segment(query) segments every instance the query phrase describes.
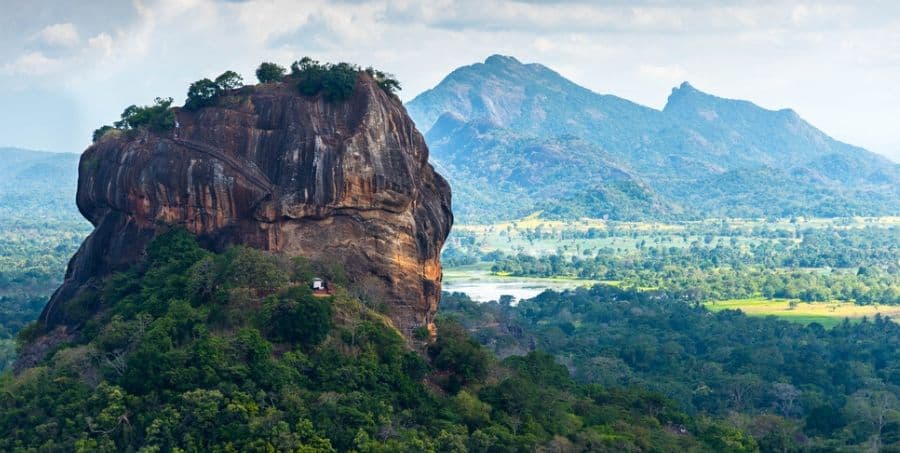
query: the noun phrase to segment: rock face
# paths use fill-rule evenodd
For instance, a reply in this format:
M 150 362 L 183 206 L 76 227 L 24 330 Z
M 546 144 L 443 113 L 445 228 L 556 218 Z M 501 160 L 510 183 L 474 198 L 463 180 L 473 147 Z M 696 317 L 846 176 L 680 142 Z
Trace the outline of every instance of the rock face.
M 327 102 L 320 97 L 302 97 L 291 83 L 275 83 L 246 87 L 221 95 L 216 105 L 195 111 L 178 110 L 176 129 L 163 133 L 140 132 L 105 137 L 82 154 L 77 197 L 78 209 L 96 227 L 70 262 L 64 284 L 56 291 L 40 317 L 47 327 L 71 328 L 64 306 L 84 288 L 113 271 L 126 269 L 140 259 L 148 242 L 158 234 L 178 225 L 197 235 L 203 244 L 216 251 L 236 243 L 287 255 L 340 261 L 351 279 L 381 293 L 396 326 L 407 335 L 417 326 L 432 328 L 441 288 L 440 251 L 452 225 L 450 187 L 428 162 L 428 148 L 398 99 L 384 92 L 367 74 L 361 72 L 353 96 L 345 102 Z

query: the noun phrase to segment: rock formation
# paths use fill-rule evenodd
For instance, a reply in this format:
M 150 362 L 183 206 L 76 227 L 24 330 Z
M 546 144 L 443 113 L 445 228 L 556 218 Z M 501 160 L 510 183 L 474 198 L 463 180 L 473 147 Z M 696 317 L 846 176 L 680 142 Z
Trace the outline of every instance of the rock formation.
M 148 242 L 159 233 L 179 225 L 196 234 L 204 244 L 215 251 L 236 243 L 283 254 L 336 260 L 343 264 L 351 280 L 374 287 L 383 295 L 394 324 L 407 335 L 417 326 L 432 328 L 441 288 L 440 251 L 452 224 L 449 186 L 428 162 L 428 148 L 398 98 L 384 92 L 370 76 L 361 72 L 353 94 L 346 102 L 332 102 L 300 95 L 292 83 L 274 83 L 250 86 L 223 93 L 215 105 L 195 111 L 177 110 L 177 127 L 162 134 L 143 131 L 105 136 L 82 154 L 77 197 L 78 209 L 96 227 L 70 262 L 65 281 L 44 309 L 40 319 L 47 327 L 72 328 L 64 306 L 85 287 L 93 284 L 111 272 L 128 268 L 140 259 Z

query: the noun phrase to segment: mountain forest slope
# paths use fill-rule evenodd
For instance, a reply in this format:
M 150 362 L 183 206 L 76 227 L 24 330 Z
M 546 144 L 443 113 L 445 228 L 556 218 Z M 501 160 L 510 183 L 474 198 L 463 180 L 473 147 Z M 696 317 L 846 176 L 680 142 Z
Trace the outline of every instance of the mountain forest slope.
M 379 308 L 379 301 L 362 299 L 335 274 L 328 275 L 337 286 L 332 296 L 316 298 L 307 287 L 313 276 L 328 271 L 318 263 L 300 258 L 291 259 L 240 246 L 218 255 L 202 249 L 193 235 L 177 228 L 150 242 L 145 259 L 129 270 L 104 279 L 82 303 L 91 314 L 74 341 L 59 346 L 42 362 L 18 375 L 0 374 L 0 451 L 218 451 L 383 452 L 408 451 L 722 451 L 755 451 L 754 438 L 717 420 L 690 417 L 660 395 L 635 388 L 611 390 L 575 382 L 550 355 L 537 353 L 500 361 L 468 337 L 462 328 L 450 322 L 441 324 L 438 340 L 414 351 Z M 33 329 L 19 337 L 28 342 Z
M 673 90 L 664 109 L 654 110 L 615 96 L 598 94 L 577 85 L 541 64 L 524 64 L 511 57 L 495 55 L 480 63 L 460 68 L 407 104 L 408 111 L 425 135 L 436 167 L 447 176 L 456 193 L 455 210 L 463 222 L 517 218 L 541 209 L 549 218 L 604 217 L 627 220 L 720 217 L 885 215 L 900 213 L 900 166 L 878 155 L 833 139 L 789 110 L 770 111 L 746 101 L 725 99 L 704 93 L 686 82 Z

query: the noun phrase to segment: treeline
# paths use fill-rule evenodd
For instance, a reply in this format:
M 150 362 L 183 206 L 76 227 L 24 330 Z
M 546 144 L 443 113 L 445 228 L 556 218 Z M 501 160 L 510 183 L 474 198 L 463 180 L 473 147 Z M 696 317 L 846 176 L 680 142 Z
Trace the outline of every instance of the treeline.
M 862 267 L 850 270 L 842 269 L 825 270 L 798 268 L 776 268 L 729 260 L 730 250 L 724 247 L 708 248 L 692 248 L 686 249 L 652 250 L 646 255 L 620 258 L 611 253 L 607 256 L 602 248 L 594 258 L 583 258 L 558 254 L 537 256 L 522 254 L 501 257 L 491 268 L 492 272 L 518 276 L 547 277 L 562 276 L 611 281 L 624 287 L 658 289 L 675 298 L 698 301 L 704 301 L 756 297 L 799 299 L 808 302 L 825 302 L 833 300 L 853 301 L 859 304 L 900 304 L 900 278 L 898 274 L 875 267 Z
M 448 267 L 484 262 L 492 263 L 491 271 L 496 274 L 535 277 L 566 277 L 607 281 L 626 287 L 665 290 L 671 297 L 702 301 L 756 297 L 799 299 L 806 302 L 839 300 L 867 304 L 900 304 L 900 229 L 868 227 L 860 229 L 801 229 L 796 239 L 761 237 L 748 238 L 736 236 L 728 238 L 707 233 L 686 244 L 673 242 L 674 235 L 643 235 L 628 233 L 624 235 L 635 242 L 628 250 L 609 246 L 590 248 L 589 242 L 562 245 L 553 253 L 543 255 L 530 253 L 507 254 L 499 251 L 484 253 L 478 251 L 477 240 L 473 235 L 462 235 L 443 254 Z
M 285 68 L 273 62 L 262 62 L 255 72 L 258 80 L 261 84 L 286 82 L 293 83 L 300 94 L 310 97 L 321 95 L 327 102 L 347 101 L 354 90 L 360 73 L 365 72 L 373 78 L 380 88 L 392 96 L 401 89 L 400 82 L 391 74 L 369 67 L 364 69 L 349 63 L 322 63 L 307 56 L 291 64 L 291 71 L 288 76 Z M 92 137 L 94 143 L 110 133 L 119 133 L 145 129 L 157 132 L 172 130 L 176 125 L 175 111 L 172 107 L 173 98 L 161 98 L 157 97 L 153 104 L 144 106 L 132 105 L 125 109 L 118 120 L 111 125 L 105 125 L 95 130 Z M 243 79 L 238 73 L 228 70 L 213 79 L 204 78 L 194 82 L 189 86 L 184 106 L 184 110 L 195 111 L 205 107 L 216 105 L 221 96 L 244 86 Z
M 331 272 L 330 279 L 340 280 L 341 272 L 332 265 L 273 256 L 252 249 L 236 248 L 218 256 L 201 249 L 187 232 L 175 230 L 150 243 L 144 264 L 112 277 L 96 290 L 66 307 L 68 318 L 83 321 L 81 330 L 32 369 L 0 377 L 0 450 L 127 451 L 347 451 L 370 452 L 419 451 L 755 451 L 758 443 L 747 433 L 719 420 L 706 417 L 692 418 L 660 394 L 636 388 L 609 388 L 576 382 L 551 356 L 536 352 L 500 361 L 451 321 L 440 321 L 438 338 L 432 343 L 414 342 L 417 352 L 386 322 L 376 303 L 365 303 L 340 286 L 333 297 L 314 297 L 308 287 L 311 276 Z M 24 344 L 42 333 L 37 325 L 19 335 Z
M 665 394 L 690 414 L 705 414 L 726 419 L 734 428 L 753 435 L 762 451 L 843 451 L 900 449 L 900 325 L 881 316 L 858 323 L 846 322 L 828 331 L 817 324 L 806 326 L 770 318 L 752 318 L 735 311 L 712 313 L 703 308 L 673 300 L 664 293 L 632 291 L 601 285 L 562 293 L 548 292 L 512 307 L 509 303 L 475 303 L 462 294 L 444 294 L 440 316 L 461 322 L 478 341 L 501 355 L 524 354 L 534 349 L 549 352 L 570 369 L 579 382 L 600 384 L 609 389 L 639 386 Z

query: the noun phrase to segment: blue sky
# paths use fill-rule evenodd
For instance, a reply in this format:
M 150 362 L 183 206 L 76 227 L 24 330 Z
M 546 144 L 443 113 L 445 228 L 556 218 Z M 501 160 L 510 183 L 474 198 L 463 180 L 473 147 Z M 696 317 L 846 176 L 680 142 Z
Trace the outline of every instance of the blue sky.
M 842 2 L 663 0 L 590 2 L 586 1 L 394 0 L 297 1 L 293 0 L 117 0 L 83 1 L 0 0 L 0 145 L 77 152 L 87 147 L 92 130 L 117 118 L 126 105 L 150 103 L 155 96 L 171 96 L 182 102 L 189 82 L 233 68 L 251 81 L 254 67 L 263 59 L 287 63 L 305 55 L 328 61 L 344 60 L 382 68 L 397 75 L 403 83 L 405 100 L 438 83 L 453 68 L 479 61 L 494 53 L 512 55 L 525 62 L 540 62 L 594 91 L 621 96 L 660 109 L 672 88 L 687 80 L 701 90 L 725 97 L 748 99 L 768 108 L 790 108 L 833 137 L 900 160 L 900 3 L 893 1 Z

